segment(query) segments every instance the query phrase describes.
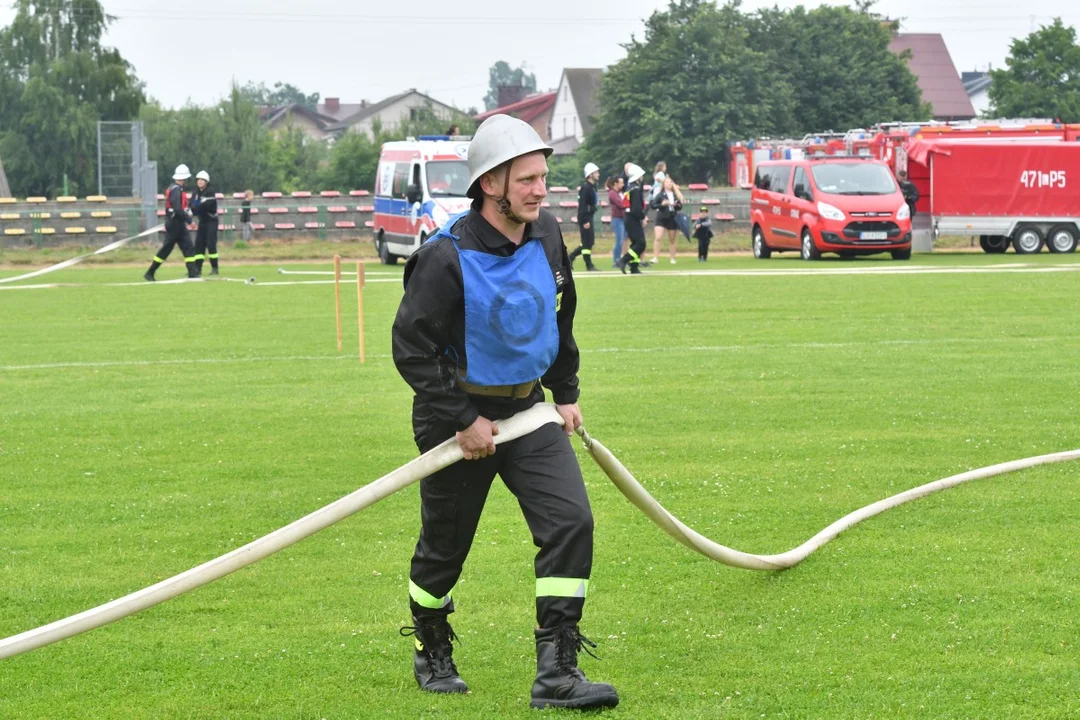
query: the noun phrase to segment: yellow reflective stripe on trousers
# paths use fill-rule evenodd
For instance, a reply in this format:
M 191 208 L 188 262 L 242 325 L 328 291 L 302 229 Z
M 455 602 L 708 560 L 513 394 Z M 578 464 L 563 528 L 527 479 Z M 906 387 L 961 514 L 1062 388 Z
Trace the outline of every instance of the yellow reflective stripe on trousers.
M 207 254 L 206 257 L 210 259 L 216 259 L 220 258 L 218 253 L 213 253 L 211 254 Z
M 592 254 L 592 250 L 590 249 L 584 248 L 580 251 L 582 255 L 590 255 Z
M 196 261 L 205 259 L 203 254 L 196 254 L 192 259 Z
M 536 579 L 536 597 L 576 597 L 585 598 L 590 579 L 580 578 L 543 577 Z
M 450 603 L 451 597 L 449 592 L 444 598 L 438 598 L 425 591 L 410 580 L 409 585 L 410 596 L 416 603 L 425 608 L 438 609 L 445 607 Z
M 159 264 L 164 264 L 165 260 L 157 256 L 153 257 L 153 261 Z
M 188 263 L 194 262 L 198 259 L 195 257 L 185 257 L 185 262 Z
M 632 248 L 627 250 L 628 253 L 634 262 L 640 262 L 640 256 Z

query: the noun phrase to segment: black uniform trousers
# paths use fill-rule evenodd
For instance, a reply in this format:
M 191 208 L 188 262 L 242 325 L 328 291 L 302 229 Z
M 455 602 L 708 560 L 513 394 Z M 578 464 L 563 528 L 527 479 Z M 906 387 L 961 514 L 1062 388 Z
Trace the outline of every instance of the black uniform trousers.
M 213 268 L 218 268 L 218 241 L 219 219 L 202 217 L 199 221 L 196 238 L 194 253 L 198 267 L 201 269 L 204 259 L 209 259 Z
M 560 426 L 548 423 L 531 434 L 497 447 L 495 454 L 484 459 L 458 462 L 420 482 L 422 528 L 410 568 L 410 605 L 415 618 L 445 615 L 455 611 L 451 593 L 461 574 L 492 482 L 497 473 L 517 499 L 538 549 L 534 563 L 537 580 L 536 610 L 538 627 L 547 628 L 580 621 L 591 570 L 593 547 L 593 519 L 581 471 L 568 437 Z M 429 450 L 454 434 L 446 431 L 417 434 L 421 451 Z
M 628 214 L 625 219 L 625 226 L 630 245 L 626 256 L 625 257 L 632 270 L 636 272 L 641 259 L 641 254 L 645 252 L 647 244 L 644 228 L 641 221 L 633 216 Z
M 581 240 L 581 245 L 569 254 L 569 258 L 572 262 L 579 256 L 584 257 L 587 267 L 592 268 L 592 250 L 595 240 L 595 224 L 589 219 L 589 228 L 585 228 L 579 220 L 578 224 Z
M 702 235 L 697 238 L 698 242 L 698 258 L 707 261 L 709 248 L 712 238 L 706 235 Z
M 187 267 L 189 277 L 196 277 L 198 273 L 193 246 L 186 225 L 181 221 L 175 221 L 166 224 L 166 239 L 154 258 L 149 271 L 150 276 L 165 262 L 175 246 L 179 245 Z

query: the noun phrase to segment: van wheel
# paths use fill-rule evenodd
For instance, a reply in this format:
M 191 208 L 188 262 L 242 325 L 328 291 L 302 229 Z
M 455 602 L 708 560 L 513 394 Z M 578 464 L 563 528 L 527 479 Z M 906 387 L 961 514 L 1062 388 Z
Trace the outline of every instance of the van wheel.
M 767 245 L 765 241 L 760 227 L 755 226 L 752 235 L 753 256 L 758 259 L 767 259 L 771 257 L 771 250 Z
M 1013 244 L 1017 254 L 1036 254 L 1040 252 L 1043 244 L 1043 238 L 1042 234 L 1038 228 L 1034 226 L 1023 226 L 1016 231 L 1013 238 Z
M 376 241 L 378 255 L 382 264 L 387 265 L 396 265 L 397 263 L 398 257 L 389 252 L 386 241 L 381 231 Z
M 820 259 L 821 255 L 815 244 L 811 233 L 808 228 L 804 228 L 801 237 L 801 256 L 803 260 L 812 261 Z
M 1075 226 L 1071 225 L 1060 225 L 1051 229 L 1047 237 L 1047 244 L 1051 252 L 1056 253 L 1070 253 L 1076 250 L 1078 242 L 1077 231 Z
M 1006 252 L 1010 244 L 1010 240 L 1007 236 L 993 235 L 982 235 L 979 239 L 980 245 L 984 252 L 990 254 L 1001 254 Z
M 902 261 L 910 260 L 912 251 L 909 247 L 908 249 L 904 250 L 891 251 L 891 255 L 893 260 Z

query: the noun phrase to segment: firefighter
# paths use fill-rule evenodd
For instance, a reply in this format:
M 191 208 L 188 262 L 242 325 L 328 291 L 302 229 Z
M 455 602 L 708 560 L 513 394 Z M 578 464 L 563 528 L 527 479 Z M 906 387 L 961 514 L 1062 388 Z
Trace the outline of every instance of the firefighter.
M 455 436 L 466 459 L 421 481 L 421 531 L 411 563 L 409 593 L 413 627 L 401 628 L 401 635 L 414 636 L 413 672 L 420 689 L 438 693 L 467 693 L 452 656 L 455 636 L 447 617 L 456 609 L 451 594 L 465 562 L 493 479 L 497 473 L 517 499 L 539 551 L 535 557 L 537 674 L 531 692 L 532 707 L 610 707 L 619 702 L 612 685 L 590 682 L 578 667 L 578 653 L 584 646 L 595 647 L 579 630 L 592 565 L 593 519 L 580 468 L 568 437 L 581 423 L 578 382 L 579 355 L 572 331 L 577 300 L 570 262 L 556 218 L 540 206 L 546 195 L 547 158 L 553 151 L 526 122 L 501 114 L 488 118 L 476 132 L 468 153 L 470 210 L 455 217 L 409 258 L 404 271 L 404 294 L 392 328 L 394 364 L 414 392 L 412 416 L 415 440 L 424 452 Z M 496 447 L 494 420 L 506 418 L 543 401 L 548 388 L 566 427 L 549 424 L 526 436 Z
M 197 189 L 192 198 L 192 213 L 199 220 L 195 245 L 195 256 L 197 268 L 201 275 L 204 260 L 209 259 L 211 267 L 210 275 L 215 276 L 219 274 L 217 243 L 219 226 L 217 194 L 210 188 L 210 176 L 204 169 L 196 177 Z
M 165 229 L 166 239 L 144 276 L 147 281 L 155 281 L 155 272 L 165 261 L 175 246 L 179 245 L 185 261 L 189 278 L 198 278 L 199 274 L 189 233 L 192 218 L 188 196 L 184 191 L 184 185 L 191 176 L 189 168 L 182 163 L 175 170 L 173 178 L 174 182 L 167 189 L 165 195 Z
M 625 223 L 627 236 L 630 242 L 627 252 L 619 262 L 619 268 L 625 275 L 628 265 L 632 274 L 640 274 L 641 253 L 645 251 L 647 244 L 644 227 L 647 223 L 647 209 L 643 195 L 643 190 L 641 182 L 645 172 L 640 166 L 631 163 L 627 169 L 629 185 L 626 193 L 628 200 L 625 216 Z
M 897 175 L 901 191 L 910 213 L 910 217 L 913 223 L 916 213 L 916 205 L 920 196 L 918 189 L 909 179 L 906 171 L 901 170 Z
M 598 166 L 591 162 L 586 164 L 584 170 L 585 180 L 580 187 L 579 193 L 577 219 L 581 240 L 580 246 L 573 251 L 569 257 L 572 264 L 579 255 L 583 257 L 587 271 L 596 271 L 600 270 L 592 263 L 592 250 L 595 239 L 594 217 L 598 202 L 597 185 L 600 175 Z

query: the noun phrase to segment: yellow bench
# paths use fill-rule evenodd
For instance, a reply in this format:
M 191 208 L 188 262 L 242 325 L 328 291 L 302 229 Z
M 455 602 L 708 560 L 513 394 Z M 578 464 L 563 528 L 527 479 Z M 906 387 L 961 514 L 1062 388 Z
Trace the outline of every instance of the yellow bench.
M 0 197 L 0 204 L 14 204 L 17 202 L 15 198 L 9 197 Z
M 0 220 L 19 220 L 21 217 L 21 215 L 17 213 L 2 213 L 0 216 Z
M 83 227 L 68 227 L 64 230 L 68 234 L 82 234 L 86 233 L 86 229 Z
M 4 234 L 8 236 L 12 236 L 25 235 L 26 233 L 25 229 L 19 228 L 10 228 L 4 230 Z
M 73 196 L 62 196 L 58 197 L 54 200 L 58 203 L 73 203 L 77 202 L 77 197 Z
M 97 219 L 107 219 L 112 217 L 112 211 L 95 211 L 91 213 L 91 217 Z
M 25 199 L 27 203 L 39 204 L 48 202 L 47 198 L 43 197 L 29 197 Z
M 97 195 L 93 196 L 87 196 L 86 199 L 87 202 L 102 203 L 107 202 L 107 197 L 102 195 Z
M 30 217 L 34 219 L 45 220 L 51 219 L 51 214 L 47 212 L 36 212 L 30 214 Z
M 44 235 L 53 235 L 57 232 L 55 228 L 48 227 L 44 227 L 34 231 L 37 233 Z
M 73 219 L 77 219 L 81 218 L 81 213 L 74 211 L 69 211 L 65 212 L 61 212 L 60 218 L 68 220 Z
M 113 226 L 98 226 L 95 231 L 100 234 L 112 234 L 117 232 L 117 228 Z

